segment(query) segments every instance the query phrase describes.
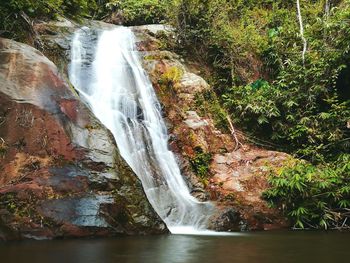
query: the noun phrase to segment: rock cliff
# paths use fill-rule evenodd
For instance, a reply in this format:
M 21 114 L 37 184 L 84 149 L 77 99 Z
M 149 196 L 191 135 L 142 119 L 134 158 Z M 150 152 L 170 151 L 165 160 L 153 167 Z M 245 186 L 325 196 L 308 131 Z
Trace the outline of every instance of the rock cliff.
M 68 85 L 60 75 L 56 66 L 40 52 L 29 46 L 5 39 L 0 39 L 0 218 L 0 240 L 31 238 L 38 239 L 64 237 L 101 236 L 123 234 L 136 234 L 163 233 L 168 231 L 148 202 L 138 179 L 120 156 L 112 135 L 92 114 L 89 109 L 82 103 L 72 87 Z

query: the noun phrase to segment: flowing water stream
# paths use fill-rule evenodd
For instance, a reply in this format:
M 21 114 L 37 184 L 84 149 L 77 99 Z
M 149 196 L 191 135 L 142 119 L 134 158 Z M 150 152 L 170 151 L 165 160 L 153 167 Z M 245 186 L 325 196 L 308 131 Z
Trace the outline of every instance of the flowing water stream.
M 168 138 L 167 129 L 161 115 L 161 108 L 151 83 L 142 67 L 136 47 L 134 34 L 129 28 L 121 27 L 100 31 L 84 27 L 75 33 L 72 45 L 69 76 L 72 83 L 100 121 L 113 133 L 121 154 L 140 179 L 148 199 L 156 211 L 167 225 L 171 232 L 177 234 L 211 234 L 206 229 L 209 218 L 212 214 L 214 209 L 213 204 L 200 202 L 192 196 L 182 176 L 174 155 L 168 148 Z

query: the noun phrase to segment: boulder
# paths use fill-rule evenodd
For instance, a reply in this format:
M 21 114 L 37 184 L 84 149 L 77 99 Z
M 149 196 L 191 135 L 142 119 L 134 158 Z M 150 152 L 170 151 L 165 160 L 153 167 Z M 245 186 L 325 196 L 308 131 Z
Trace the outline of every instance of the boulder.
M 106 236 L 140 234 L 155 234 L 168 232 L 166 227 L 148 202 L 140 182 L 120 155 L 112 135 L 93 115 L 88 107 L 82 103 L 73 88 L 64 81 L 55 65 L 40 52 L 29 46 L 5 39 L 0 39 L 0 240 L 29 238 L 42 239 L 64 237 Z

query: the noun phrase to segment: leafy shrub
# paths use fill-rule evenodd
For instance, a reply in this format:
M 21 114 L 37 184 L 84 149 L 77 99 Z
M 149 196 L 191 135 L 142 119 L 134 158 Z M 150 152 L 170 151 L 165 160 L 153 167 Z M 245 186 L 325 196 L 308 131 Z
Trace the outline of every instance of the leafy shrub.
M 334 95 L 300 90 L 299 86 L 287 91 L 278 86 L 266 84 L 260 87 L 254 87 L 255 82 L 249 85 L 236 87 L 229 90 L 222 97 L 225 107 L 229 109 L 233 115 L 235 122 L 241 124 L 247 131 L 272 142 L 280 144 L 279 150 L 286 150 L 314 161 L 331 160 L 339 153 L 348 151 L 349 147 L 347 143 L 348 139 L 348 133 L 346 128 L 346 124 L 349 119 L 350 113 L 350 105 L 349 101 L 342 102 Z
M 169 68 L 160 76 L 159 83 L 164 86 L 169 87 L 173 86 L 180 81 L 184 73 L 182 69 L 178 67 L 174 66 L 173 66 Z
M 96 8 L 96 4 L 95 1 L 79 0 L 50 0 L 46 1 L 38 0 L 10 0 L 0 6 L 2 16 L 6 15 L 17 14 L 22 11 L 26 13 L 29 16 L 35 18 L 48 18 L 53 17 L 57 14 L 64 14 L 70 16 L 76 15 L 81 16 L 88 15 L 89 10 Z
M 220 129 L 225 132 L 229 132 L 229 129 L 227 121 L 227 113 L 221 105 L 217 96 L 212 90 L 209 90 L 195 94 L 195 100 L 196 110 L 203 116 L 207 116 L 211 118 L 214 122 L 215 127 Z
M 279 99 L 281 96 L 280 91 L 271 86 L 270 86 L 268 82 L 262 80 L 258 80 L 250 85 L 244 86 L 234 87 L 228 92 L 222 96 L 224 103 L 226 107 L 231 109 L 235 109 L 235 112 L 239 113 L 235 119 L 238 123 L 247 121 L 248 120 L 254 120 L 255 123 L 248 127 L 246 127 L 253 130 L 256 129 L 256 123 L 262 126 L 263 124 L 271 123 L 273 119 L 279 118 L 281 114 L 279 108 Z
M 196 175 L 202 179 L 205 179 L 209 177 L 209 168 L 212 157 L 211 153 L 205 153 L 201 148 L 197 148 L 195 157 L 190 160 L 191 165 L 193 170 Z
M 158 23 L 162 21 L 166 18 L 167 11 L 167 7 L 170 1 L 165 0 L 110 0 L 106 5 L 107 10 L 112 11 L 121 11 L 125 25 L 130 25 L 151 24 Z
M 0 31 L 1 35 L 11 38 L 15 38 L 21 40 L 27 32 L 27 26 L 21 17 L 22 12 L 23 13 L 32 19 L 53 19 L 58 15 L 63 15 L 74 19 L 78 19 L 87 16 L 97 8 L 97 6 L 94 0 L 90 1 L 86 0 L 15 0 L 10 0 L 0 4 L 0 19 L 2 22 L 0 25 Z
M 281 207 L 285 213 L 292 221 L 295 227 L 300 228 L 333 228 L 346 227 L 347 219 L 350 215 L 350 155 L 341 155 L 336 162 L 326 165 L 314 166 L 304 161 L 292 161 L 275 174 L 274 171 L 268 179 L 271 188 L 264 192 L 263 197 L 273 206 Z

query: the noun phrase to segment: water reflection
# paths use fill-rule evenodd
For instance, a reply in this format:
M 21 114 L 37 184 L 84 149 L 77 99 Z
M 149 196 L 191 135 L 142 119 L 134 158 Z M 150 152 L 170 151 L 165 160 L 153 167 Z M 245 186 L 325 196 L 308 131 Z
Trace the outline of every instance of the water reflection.
M 178 235 L 143 237 L 128 237 L 111 239 L 55 241 L 0 243 L 0 261 L 8 263 L 29 263 L 33 262 L 38 263 L 74 263 L 82 262 L 87 263 L 195 263 L 217 262 L 222 263 L 230 262 L 239 263 L 274 263 L 315 262 L 319 263 L 328 262 L 346 262 L 350 255 L 349 247 L 350 233 L 323 233 L 313 232 L 307 233 L 279 232 L 277 233 L 260 233 L 237 236 L 214 237 L 210 236 L 184 236 Z

